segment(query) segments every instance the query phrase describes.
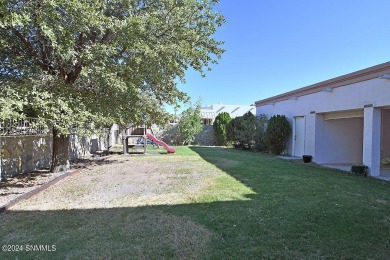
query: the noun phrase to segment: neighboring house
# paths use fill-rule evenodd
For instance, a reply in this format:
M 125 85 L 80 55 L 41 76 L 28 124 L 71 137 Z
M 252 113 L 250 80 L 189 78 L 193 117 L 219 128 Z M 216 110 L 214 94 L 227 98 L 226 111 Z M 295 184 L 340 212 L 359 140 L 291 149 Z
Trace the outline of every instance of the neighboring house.
M 172 126 L 176 126 L 179 122 L 180 120 L 180 116 L 175 114 L 176 115 L 172 115 L 168 122 L 168 124 Z
M 219 113 L 226 112 L 230 114 L 231 118 L 234 118 L 239 116 L 243 116 L 245 113 L 250 112 L 255 115 L 255 106 L 247 105 L 230 105 L 216 104 L 212 104 L 214 105 L 209 105 L 201 108 L 200 113 L 201 113 L 202 123 L 204 125 L 212 125 L 216 117 Z
M 177 118 L 172 119 L 171 118 L 168 122 L 169 125 L 177 125 L 179 122 L 180 121 L 179 117 L 175 117 Z
M 321 164 L 348 165 L 355 163 L 363 163 L 369 167 L 370 176 L 379 176 L 381 172 L 380 161 L 390 156 L 390 62 L 382 64 L 348 74 L 262 100 L 256 102 L 256 115 L 265 114 L 269 117 L 276 114 L 287 115 L 292 127 L 292 136 L 288 143 L 287 154 L 294 156 L 301 156 L 305 154 L 312 155 L 314 162 Z M 386 171 L 382 169 L 382 174 Z

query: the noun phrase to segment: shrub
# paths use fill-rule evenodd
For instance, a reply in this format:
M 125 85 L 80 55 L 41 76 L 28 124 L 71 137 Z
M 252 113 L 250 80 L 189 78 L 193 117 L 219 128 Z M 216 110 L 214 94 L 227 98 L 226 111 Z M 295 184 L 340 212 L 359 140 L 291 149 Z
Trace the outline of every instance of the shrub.
M 260 151 L 264 149 L 265 147 L 263 140 L 265 125 L 266 127 L 266 116 L 264 115 L 257 117 L 252 114 L 253 113 L 248 112 L 241 117 L 237 117 L 232 120 L 231 121 L 228 126 L 228 139 L 234 142 L 235 148 L 246 149 L 251 150 L 255 149 Z
M 287 119 L 285 115 L 278 115 L 270 117 L 268 124 L 266 131 L 264 140 L 270 152 L 278 155 L 285 151 L 287 142 L 291 134 L 291 128 L 290 124 Z
M 231 120 L 227 126 L 227 137 L 228 141 L 235 142 L 234 132 L 235 130 L 235 126 L 237 123 L 237 121 L 239 117 L 236 117 Z
M 232 119 L 231 120 L 230 114 L 226 112 L 223 112 L 217 115 L 213 124 L 214 134 L 216 138 L 217 144 L 220 145 L 226 146 L 229 144 L 228 135 L 227 131 L 228 125 Z
M 267 126 L 268 124 L 268 119 L 267 115 L 263 114 L 262 114 L 258 116 L 257 115 L 258 122 L 259 122 L 257 131 L 256 144 L 256 150 L 259 151 L 266 151 L 267 146 L 266 145 L 264 140 Z

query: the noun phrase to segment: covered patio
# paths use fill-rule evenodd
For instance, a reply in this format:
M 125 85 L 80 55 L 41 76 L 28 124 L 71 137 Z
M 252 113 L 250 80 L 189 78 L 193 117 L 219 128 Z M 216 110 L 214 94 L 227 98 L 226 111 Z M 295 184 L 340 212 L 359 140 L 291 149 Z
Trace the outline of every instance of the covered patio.
M 316 150 L 317 162 L 323 166 L 349 171 L 352 165 L 356 163 L 362 163 L 370 167 L 370 176 L 390 181 L 390 108 L 375 108 L 368 106 L 361 110 L 333 113 L 327 113 L 322 115 L 318 115 L 317 122 L 318 129 L 320 136 L 326 140 L 326 142 L 317 141 Z M 334 151 L 330 153 L 329 149 Z

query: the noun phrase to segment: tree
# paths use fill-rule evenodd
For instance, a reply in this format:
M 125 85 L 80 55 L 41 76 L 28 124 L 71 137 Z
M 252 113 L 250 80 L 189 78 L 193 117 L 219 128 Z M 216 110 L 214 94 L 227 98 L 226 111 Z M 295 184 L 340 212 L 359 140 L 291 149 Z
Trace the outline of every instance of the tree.
M 267 128 L 265 135 L 265 142 L 267 146 L 271 153 L 278 155 L 282 153 L 286 148 L 288 140 L 291 134 L 291 128 L 290 124 L 287 119 L 285 115 L 273 115 L 269 120 Z
M 214 132 L 217 142 L 218 145 L 222 145 L 224 146 L 228 145 L 229 141 L 228 140 L 228 136 L 227 129 L 228 125 L 231 120 L 230 114 L 226 112 L 222 112 L 216 117 L 214 122 L 213 125 Z
M 181 114 L 181 117 L 177 127 L 179 132 L 181 136 L 184 141 L 183 144 L 191 144 L 194 140 L 197 134 L 199 134 L 203 129 L 203 127 L 201 123 L 200 110 L 200 102 L 198 101 L 195 106 L 196 107 L 191 106 Z
M 187 96 L 177 88 L 176 79 L 184 82 L 186 70 L 190 67 L 204 75 L 204 69 L 210 69 L 210 65 L 217 62 L 223 53 L 222 42 L 216 40 L 213 35 L 224 22 L 224 17 L 213 9 L 218 0 L 118 0 L 114 1 L 88 0 L 75 1 L 65 0 L 10 0 L 0 2 L 0 83 L 3 88 L 0 95 L 0 118 L 26 116 L 25 110 L 34 111 L 37 117 L 52 128 L 53 136 L 53 151 L 52 170 L 67 163 L 68 136 L 70 126 L 80 132 L 107 126 L 115 122 L 121 124 L 130 123 L 144 123 L 145 118 L 154 122 L 164 122 L 167 118 L 167 113 L 161 108 L 165 104 L 176 105 L 180 102 L 188 100 Z
M 259 127 L 259 123 L 256 117 L 250 112 L 248 112 L 241 117 L 237 117 L 232 120 L 232 124 L 230 125 L 231 131 L 230 129 L 231 134 L 230 135 L 233 141 L 235 141 L 236 145 L 241 148 L 246 149 L 252 149 L 256 143 L 257 136 L 257 132 L 256 132 Z
M 231 120 L 227 128 L 228 135 L 228 139 L 235 142 L 235 146 L 238 148 L 252 150 L 263 151 L 265 148 L 264 139 L 264 135 L 266 124 L 267 118 L 264 114 L 257 117 L 248 111 L 247 113 L 240 117 L 237 117 Z

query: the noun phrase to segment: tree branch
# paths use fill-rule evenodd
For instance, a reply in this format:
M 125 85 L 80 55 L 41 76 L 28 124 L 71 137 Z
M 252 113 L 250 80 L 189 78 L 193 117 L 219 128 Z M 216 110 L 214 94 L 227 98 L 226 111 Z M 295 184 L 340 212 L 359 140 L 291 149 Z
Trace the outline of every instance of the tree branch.
M 83 66 L 79 63 L 77 63 L 74 67 L 74 69 L 69 73 L 65 76 L 65 83 L 67 84 L 71 84 L 75 82 L 82 70 Z
M 105 33 L 100 42 L 104 44 L 106 44 L 108 41 L 109 37 L 111 34 L 111 30 L 107 29 Z
M 174 4 L 170 10 L 169 10 L 165 16 L 165 19 L 163 20 L 166 20 L 168 16 L 173 10 L 173 8 L 174 10 L 176 6 Z
M 12 30 L 15 34 L 21 41 L 26 48 L 27 48 L 27 52 L 26 54 L 30 56 L 31 59 L 35 61 L 36 64 L 44 70 L 48 72 L 55 73 L 53 70 L 54 69 L 50 64 L 46 64 L 42 61 L 40 60 L 38 55 L 32 44 L 23 36 L 23 34 L 16 29 L 14 28 L 12 28 Z
M 15 34 L 22 42 L 27 49 L 29 53 L 30 56 L 33 57 L 37 58 L 37 54 L 34 49 L 32 44 L 17 30 L 14 28 L 12 28 L 12 30 Z
M 82 51 L 84 47 L 84 45 L 83 47 L 84 43 L 83 39 L 85 34 L 82 32 L 80 32 L 78 39 L 75 45 L 75 51 L 79 51 L 80 52 Z
M 49 44 L 47 40 L 43 34 L 42 33 L 39 27 L 38 26 L 37 32 L 37 36 L 40 47 L 41 59 L 45 66 L 49 69 L 53 69 L 54 68 L 50 68 L 51 62 L 49 55 L 50 50 L 49 49 Z
M 127 48 L 125 47 L 120 51 L 119 56 L 121 56 L 126 52 Z

